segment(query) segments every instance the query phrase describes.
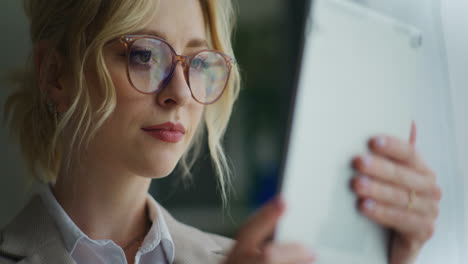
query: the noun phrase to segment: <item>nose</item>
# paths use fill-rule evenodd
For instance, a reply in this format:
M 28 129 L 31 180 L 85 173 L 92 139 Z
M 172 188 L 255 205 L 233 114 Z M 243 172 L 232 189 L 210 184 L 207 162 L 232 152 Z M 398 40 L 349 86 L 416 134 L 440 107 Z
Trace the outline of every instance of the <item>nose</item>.
M 177 106 L 181 106 L 187 104 L 192 99 L 191 92 L 188 85 L 184 71 L 184 62 L 179 62 L 181 63 L 177 63 L 172 76 L 168 83 L 157 95 L 157 101 L 159 105 L 164 107 Z

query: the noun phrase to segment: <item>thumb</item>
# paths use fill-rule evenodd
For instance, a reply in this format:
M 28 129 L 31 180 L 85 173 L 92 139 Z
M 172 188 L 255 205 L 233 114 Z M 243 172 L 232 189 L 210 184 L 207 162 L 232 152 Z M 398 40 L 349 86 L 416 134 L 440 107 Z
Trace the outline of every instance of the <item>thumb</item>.
M 284 201 L 278 196 L 269 202 L 253 215 L 241 229 L 239 233 L 237 238 L 238 242 L 237 245 L 248 250 L 261 247 L 266 240 L 271 237 L 273 233 L 277 223 L 281 216 L 284 211 L 285 207 Z

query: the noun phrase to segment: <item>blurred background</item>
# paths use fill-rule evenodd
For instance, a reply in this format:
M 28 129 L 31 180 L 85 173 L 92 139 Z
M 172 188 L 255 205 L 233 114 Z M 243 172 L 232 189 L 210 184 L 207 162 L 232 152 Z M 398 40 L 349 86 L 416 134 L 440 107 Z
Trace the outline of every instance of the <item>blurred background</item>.
M 271 197 L 276 186 L 279 168 L 283 153 L 289 105 L 294 80 L 301 25 L 304 14 L 304 0 L 235 0 L 238 10 L 238 21 L 234 45 L 243 80 L 242 90 L 225 137 L 225 145 L 233 170 L 234 191 L 227 210 L 222 210 L 221 201 L 207 149 L 193 168 L 194 180 L 192 185 L 185 187 L 176 171 L 167 178 L 153 181 L 150 192 L 181 221 L 208 231 L 232 237 L 249 214 L 263 202 Z M 398 0 L 389 1 L 373 0 L 353 0 L 359 4 L 368 6 L 380 12 L 416 26 L 426 33 L 434 44 L 431 48 L 435 54 L 428 59 L 428 67 L 434 67 L 434 74 L 428 77 L 427 91 L 421 95 L 427 104 L 420 109 L 423 142 L 428 143 L 427 160 L 436 167 L 444 193 L 437 234 L 428 246 L 419 263 L 438 263 L 459 264 L 468 262 L 466 244 L 468 233 L 465 224 L 468 214 L 464 190 L 468 190 L 465 177 L 468 171 L 468 102 L 467 76 L 468 60 L 468 16 L 468 1 L 446 0 L 422 0 L 418 1 Z M 0 127 L 0 227 L 9 221 L 29 198 L 24 183 L 27 176 L 16 144 L 9 139 L 6 127 Z M 27 24 L 18 0 L 5 0 L 0 2 L 0 29 L 2 33 L 0 74 L 23 63 L 29 54 L 30 48 Z M 10 90 L 2 82 L 0 92 L 0 114 L 3 114 L 3 103 Z M 443 106 L 439 104 L 442 97 L 452 104 Z M 450 126 L 445 126 L 437 120 L 446 121 Z M 448 141 L 439 141 L 447 137 Z M 438 143 L 431 146 L 432 141 Z

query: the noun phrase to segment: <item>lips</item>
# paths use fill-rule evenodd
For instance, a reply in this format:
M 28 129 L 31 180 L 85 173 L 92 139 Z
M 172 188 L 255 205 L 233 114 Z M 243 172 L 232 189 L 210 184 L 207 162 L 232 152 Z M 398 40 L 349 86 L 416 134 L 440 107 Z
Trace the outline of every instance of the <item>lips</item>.
M 178 123 L 167 122 L 162 124 L 161 124 L 142 128 L 143 131 L 147 133 L 154 138 L 163 141 L 171 143 L 176 143 L 180 141 L 184 137 L 185 133 L 185 128 L 182 124 Z

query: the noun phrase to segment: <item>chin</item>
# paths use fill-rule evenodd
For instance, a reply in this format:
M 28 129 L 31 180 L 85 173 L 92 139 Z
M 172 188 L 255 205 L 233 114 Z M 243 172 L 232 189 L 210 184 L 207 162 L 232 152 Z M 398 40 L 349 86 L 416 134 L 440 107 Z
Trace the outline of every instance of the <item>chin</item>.
M 159 168 L 157 169 L 155 169 L 151 170 L 151 169 L 143 171 L 140 170 L 137 174 L 142 177 L 144 178 L 155 179 L 161 179 L 166 177 L 170 175 L 170 173 L 175 169 L 162 170 Z
M 136 166 L 135 165 L 137 174 L 145 178 L 158 179 L 166 177 L 171 174 L 171 172 L 175 169 L 178 160 L 159 159 L 155 159 L 158 161 L 156 161 L 153 159 L 147 162 L 143 162 L 146 164 L 141 164 L 141 163 Z
M 169 175 L 175 168 L 180 159 L 183 154 L 183 147 L 179 146 L 175 149 L 173 145 L 170 149 L 166 146 L 160 147 L 156 147 L 152 146 L 148 149 L 149 147 L 145 146 L 140 148 L 139 154 L 127 155 L 131 153 L 128 153 L 124 159 L 133 172 L 141 177 L 155 179 L 163 178 Z
M 174 169 L 173 167 L 172 169 L 163 171 L 158 170 L 157 172 L 149 174 L 146 176 L 145 177 L 153 179 L 161 179 L 166 177 L 170 175 Z

